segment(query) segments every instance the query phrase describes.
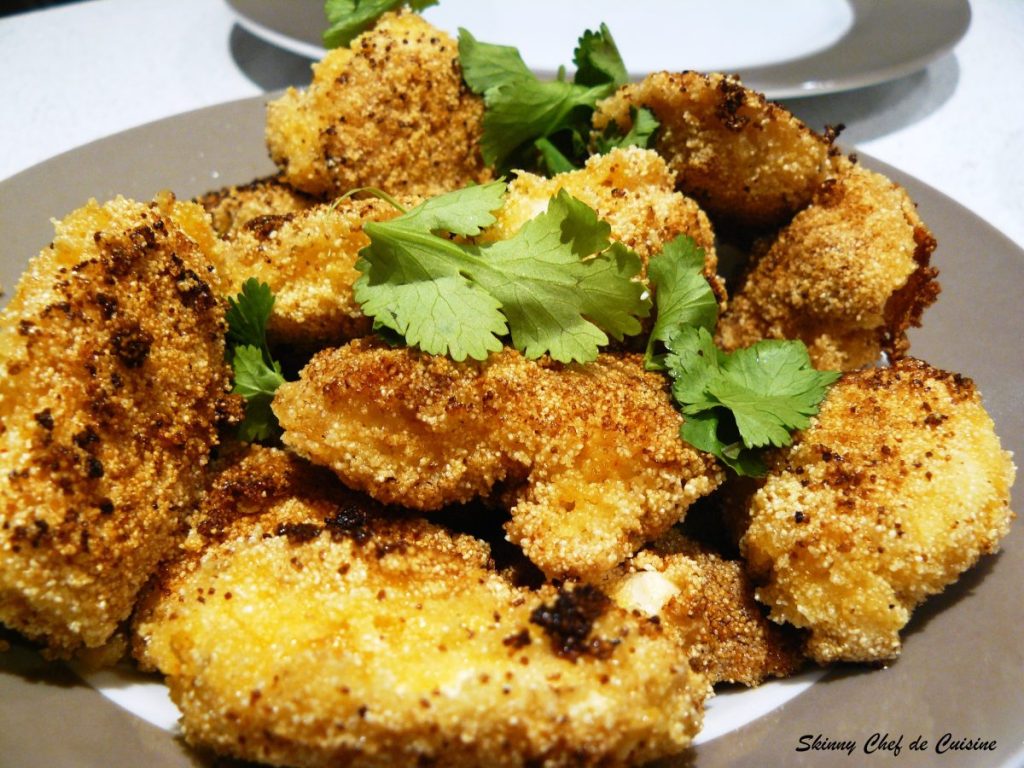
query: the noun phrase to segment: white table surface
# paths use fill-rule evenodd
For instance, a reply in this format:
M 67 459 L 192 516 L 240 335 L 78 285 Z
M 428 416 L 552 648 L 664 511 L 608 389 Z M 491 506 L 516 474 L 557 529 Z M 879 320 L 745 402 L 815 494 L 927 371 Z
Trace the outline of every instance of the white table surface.
M 237 26 L 233 12 L 220 0 L 91 0 L 87 2 L 0 18 L 0 180 L 52 156 L 118 131 L 181 112 L 309 81 L 309 61 L 264 42 Z M 974 0 L 971 28 L 954 50 L 919 73 L 888 83 L 847 93 L 793 100 L 786 104 L 818 130 L 826 123 L 846 123 L 843 146 L 853 146 L 904 170 L 954 198 L 1024 246 L 1024 6 L 1023 0 Z

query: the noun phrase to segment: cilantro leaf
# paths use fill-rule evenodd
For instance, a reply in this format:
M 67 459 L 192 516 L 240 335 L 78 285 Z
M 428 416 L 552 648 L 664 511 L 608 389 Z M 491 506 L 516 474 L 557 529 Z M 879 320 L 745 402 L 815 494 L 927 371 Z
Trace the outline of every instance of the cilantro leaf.
M 630 111 L 632 123 L 630 130 L 624 136 L 615 122 L 609 124 L 603 135 L 596 137 L 596 146 L 599 152 L 604 154 L 615 148 L 636 146 L 642 148 L 647 148 L 651 147 L 654 136 L 660 125 L 653 112 L 647 108 L 631 106 Z
M 713 291 L 704 276 L 705 254 L 692 238 L 681 235 L 664 245 L 661 253 L 650 259 L 648 267 L 648 276 L 655 293 L 656 320 L 650 334 L 645 355 L 645 366 L 650 370 L 665 370 L 664 355 L 657 353 L 659 343 L 664 345 L 679 326 L 685 325 L 705 328 L 709 331 L 713 330 L 717 321 L 718 303 Z
M 228 341 L 236 345 L 250 345 L 255 346 L 269 353 L 265 348 L 266 342 L 266 326 L 273 308 L 274 297 L 268 285 L 250 277 L 243 285 L 241 293 L 236 298 L 228 297 L 229 308 L 226 314 L 228 325 Z
M 667 343 L 669 352 L 665 359 L 666 369 L 673 380 L 672 391 L 676 400 L 683 408 L 685 413 L 696 413 L 702 409 L 691 407 L 696 405 L 707 406 L 707 389 L 713 380 L 721 376 L 721 370 L 726 361 L 725 353 L 716 346 L 708 329 L 690 326 L 679 326 Z M 712 403 L 709 407 L 714 407 L 718 403 Z
M 521 79 L 536 79 L 523 60 L 517 48 L 513 47 L 480 42 L 467 29 L 459 28 L 459 56 L 464 80 L 474 93 L 483 94 L 492 89 L 507 85 Z
M 566 155 L 547 138 L 541 138 L 534 141 L 534 146 L 539 152 L 541 164 L 545 167 L 548 174 L 553 175 L 576 170 L 576 166 L 572 163 Z
M 274 297 L 268 285 L 250 277 L 243 285 L 242 290 L 236 297 L 228 299 L 229 307 L 226 317 L 228 322 L 228 343 L 233 346 L 231 361 L 234 372 L 234 386 L 232 392 L 243 396 L 246 401 L 245 417 L 239 428 L 240 438 L 247 441 L 271 439 L 278 433 L 279 427 L 270 405 L 277 388 L 285 381 L 280 364 L 272 358 L 266 336 L 266 328 L 274 303 Z
M 492 213 L 503 205 L 507 185 L 501 180 L 472 186 L 427 199 L 421 204 L 388 222 L 390 227 L 399 227 L 404 230 L 430 232 L 438 230 L 462 236 L 475 236 L 497 220 Z
M 388 11 L 394 10 L 405 4 L 407 0 L 325 0 L 324 11 L 329 27 L 322 35 L 325 47 L 334 48 L 349 45 L 354 38 L 373 25 L 379 16 Z M 408 4 L 414 11 L 420 11 L 437 4 L 438 0 L 408 0 Z
M 609 243 L 610 227 L 589 207 L 562 189 L 549 203 L 547 210 L 525 224 L 513 237 L 482 249 L 489 268 L 479 271 L 477 278 L 501 303 L 504 315 L 508 318 L 513 345 L 531 359 L 547 353 L 559 362 L 595 360 L 599 347 L 608 343 L 608 333 L 618 339 L 641 332 L 640 319 L 650 312 L 643 285 L 636 278 L 642 269 L 639 257 L 620 244 Z
M 588 30 L 581 36 L 574 54 L 574 62 L 578 68 L 573 81 L 581 85 L 590 86 L 612 84 L 617 87 L 628 82 L 628 74 L 617 47 L 607 26 L 602 22 L 598 32 Z
M 709 395 L 732 411 L 744 443 L 747 447 L 784 446 L 791 442 L 790 431 L 807 427 L 827 389 L 839 376 L 839 372 L 819 372 L 812 367 L 805 344 L 797 341 L 764 340 L 748 348 L 738 350 L 731 355 L 722 370 L 723 375 L 708 386 Z
M 406 342 L 432 354 L 449 354 L 454 360 L 481 359 L 501 348 L 501 338 L 511 334 L 512 344 L 532 358 L 547 354 L 563 362 L 595 359 L 600 345 L 608 343 L 608 334 L 618 338 L 641 331 L 639 319 L 650 311 L 639 276 L 640 258 L 621 246 L 609 243 L 610 229 L 593 210 L 563 191 L 549 202 L 548 210 L 526 224 L 510 239 L 480 246 L 455 242 L 446 235 L 471 235 L 495 220 L 490 211 L 500 205 L 503 181 L 441 195 L 388 222 L 369 222 L 363 227 L 371 242 L 361 253 L 355 268 L 362 273 L 354 285 L 355 298 L 375 324 L 404 336 Z M 472 204 L 460 212 L 459 200 Z
M 535 78 L 515 81 L 511 84 L 487 91 L 484 97 L 486 108 L 484 117 L 481 149 L 485 162 L 503 170 L 508 158 L 520 147 L 538 138 L 549 137 L 564 130 L 583 132 L 589 124 L 589 117 L 597 101 L 611 94 L 614 88 L 607 86 L 585 87 L 563 81 L 542 81 Z
M 483 96 L 485 104 L 481 149 L 485 162 L 505 172 L 515 163 L 531 167 L 540 165 L 552 173 L 577 167 L 586 159 L 591 117 L 597 101 L 612 94 L 617 87 L 626 81 L 626 71 L 607 27 L 603 25 L 598 33 L 586 32 L 580 39 L 575 55 L 578 70 L 573 82 L 567 82 L 562 76 L 552 81 L 540 81 L 528 68 L 515 48 L 478 42 L 467 30 L 460 29 L 459 40 L 460 63 L 465 81 L 472 91 Z
M 249 399 L 262 396 L 272 396 L 280 385 L 285 382 L 279 363 L 273 361 L 269 364 L 265 361 L 263 352 L 259 347 L 248 345 L 235 347 L 232 360 L 235 376 L 234 393 Z
M 746 447 L 739 438 L 735 423 L 730 417 L 729 412 L 723 409 L 716 409 L 686 416 L 680 431 L 681 437 L 693 447 L 716 456 L 720 461 L 739 475 L 757 477 L 766 474 L 766 467 L 758 452 Z
M 805 346 L 799 341 L 764 340 L 748 348 L 726 354 L 716 347 L 707 328 L 683 325 L 666 342 L 670 350 L 664 361 L 673 380 L 672 393 L 686 418 L 681 432 L 683 438 L 699 449 L 712 453 L 740 474 L 762 474 L 763 468 L 755 449 L 771 446 L 781 447 L 790 444 L 792 431 L 805 428 L 815 414 L 829 387 L 839 376 L 839 372 L 817 371 L 812 366 Z

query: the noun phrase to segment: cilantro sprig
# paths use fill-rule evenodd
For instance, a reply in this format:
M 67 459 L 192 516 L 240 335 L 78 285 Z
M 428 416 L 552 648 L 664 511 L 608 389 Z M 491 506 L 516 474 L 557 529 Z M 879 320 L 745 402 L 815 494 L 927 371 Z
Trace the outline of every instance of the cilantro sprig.
M 363 227 L 371 243 L 361 251 L 356 267 L 361 274 L 354 286 L 355 297 L 377 328 L 396 332 L 409 344 L 432 354 L 446 354 L 459 361 L 469 358 L 481 360 L 501 348 L 504 336 L 530 359 L 546 354 L 561 362 L 586 362 L 596 359 L 600 345 L 638 333 L 651 305 L 639 277 L 642 267 L 639 257 L 620 244 L 610 242 L 610 227 L 587 206 L 563 190 L 550 200 L 547 209 L 506 240 L 482 245 L 454 239 L 474 237 L 496 220 L 492 212 L 502 205 L 507 185 L 499 181 L 467 188 L 436 197 L 387 222 L 369 222 Z
M 571 83 L 562 76 L 550 81 L 542 81 L 528 69 L 517 48 L 480 42 L 467 30 L 459 29 L 459 51 L 464 80 L 473 92 L 484 96 L 485 108 L 481 146 L 484 161 L 504 173 L 514 167 L 537 168 L 550 174 L 560 173 L 580 166 L 589 154 L 589 137 L 592 114 L 598 101 L 609 96 L 628 80 L 627 72 L 609 29 L 603 23 L 598 31 L 586 31 L 580 39 L 574 53 L 576 73 Z M 647 146 L 657 126 L 653 114 L 644 109 L 644 117 L 635 119 L 634 130 L 622 138 L 610 133 L 601 140 L 602 152 L 616 146 Z
M 797 341 L 765 340 L 728 354 L 717 348 L 706 329 L 683 325 L 668 343 L 667 367 L 673 381 L 672 392 L 685 417 L 681 436 L 694 447 L 711 453 L 740 475 L 762 475 L 766 470 L 757 450 L 771 446 L 781 447 L 791 444 L 793 431 L 807 427 L 832 383 L 839 379 L 839 372 L 814 370 L 803 342 Z
M 354 38 L 373 25 L 379 16 L 386 12 L 394 10 L 407 3 L 414 10 L 418 12 L 437 4 L 438 0 L 326 0 L 324 6 L 325 15 L 330 26 L 323 34 L 324 47 L 333 48 L 349 45 Z
M 666 344 L 679 328 L 685 326 L 700 327 L 712 332 L 717 322 L 718 304 L 715 294 L 704 276 L 705 253 L 692 238 L 682 235 L 665 244 L 661 252 L 649 260 L 648 271 L 649 280 L 656 290 L 655 297 L 656 318 L 649 336 L 645 356 L 645 366 L 648 370 L 665 371 Z
M 647 368 L 666 371 L 672 381 L 671 394 L 685 417 L 680 436 L 697 449 L 713 454 L 740 475 L 764 475 L 765 467 L 759 453 L 762 448 L 790 445 L 793 431 L 807 427 L 838 372 L 814 370 L 805 345 L 800 341 L 766 340 L 728 354 L 716 346 L 711 335 L 717 322 L 717 302 L 702 273 L 705 254 L 692 240 L 683 236 L 667 244 L 661 254 L 651 260 L 649 270 L 658 314 L 649 339 L 646 357 Z
M 239 428 L 239 436 L 244 441 L 267 440 L 279 434 L 280 428 L 271 409 L 271 402 L 278 387 L 285 382 L 280 364 L 272 356 L 266 339 L 266 328 L 275 300 L 270 287 L 251 277 L 243 285 L 241 292 L 235 297 L 228 297 L 229 308 L 226 314 L 228 325 L 227 339 L 231 349 L 231 360 L 235 377 L 233 393 L 242 395 L 246 401 L 245 417 Z

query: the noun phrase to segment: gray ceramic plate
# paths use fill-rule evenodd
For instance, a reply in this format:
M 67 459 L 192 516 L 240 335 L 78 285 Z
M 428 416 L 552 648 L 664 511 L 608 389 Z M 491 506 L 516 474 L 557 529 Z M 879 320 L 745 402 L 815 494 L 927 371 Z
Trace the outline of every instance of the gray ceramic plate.
M 785 705 L 735 731 L 697 747 L 681 764 L 704 768 L 734 766 L 863 764 L 867 757 L 815 751 L 795 752 L 804 736 L 857 741 L 860 748 L 875 733 L 902 739 L 898 766 L 958 765 L 1019 766 L 1024 758 L 1024 649 L 1019 630 L 1024 624 L 1024 532 L 1018 520 L 999 555 L 988 559 L 953 587 L 918 610 L 906 634 L 902 658 L 886 670 L 837 669 Z M 164 187 L 185 198 L 224 184 L 244 182 L 273 170 L 263 151 L 263 99 L 250 99 L 190 113 L 138 128 L 61 155 L 0 183 L 0 279 L 9 291 L 27 262 L 52 236 L 51 216 L 60 216 L 94 197 L 103 200 L 120 193 L 145 200 Z M 942 271 L 943 292 L 938 304 L 926 313 L 926 327 L 912 334 L 914 353 L 938 366 L 966 373 L 977 380 L 1006 447 L 1024 456 L 1024 307 L 1019 293 L 1024 281 L 1024 251 L 958 204 L 895 169 L 862 159 L 907 186 L 941 243 L 934 259 Z M 0 653 L 0 764 L 26 767 L 140 765 L 156 768 L 202 765 L 203 761 L 173 737 L 114 705 L 59 666 L 48 665 L 16 642 L 11 652 Z M 909 752 L 909 743 L 918 735 L 932 743 L 944 735 L 997 742 L 995 751 L 960 753 Z M 1019 480 L 1014 490 L 1019 501 L 1024 483 Z
M 651 71 L 690 69 L 738 72 L 746 84 L 774 99 L 837 92 L 880 83 L 913 73 L 953 48 L 967 30 L 971 17 L 968 0 L 852 0 L 810 3 L 793 0 L 777 0 L 769 5 L 733 0 L 684 0 L 670 4 L 651 0 L 617 1 L 590 0 L 586 5 L 528 0 L 513 5 L 504 0 L 446 0 L 437 8 L 428 9 L 425 15 L 440 27 L 454 33 L 459 24 L 468 28 L 481 40 L 519 45 L 529 66 L 541 73 L 551 74 L 568 61 L 576 34 L 603 21 L 609 23 L 632 75 L 641 76 Z M 226 0 L 247 30 L 283 48 L 318 60 L 323 54 L 321 35 L 326 25 L 322 0 Z M 751 51 L 760 52 L 752 61 Z

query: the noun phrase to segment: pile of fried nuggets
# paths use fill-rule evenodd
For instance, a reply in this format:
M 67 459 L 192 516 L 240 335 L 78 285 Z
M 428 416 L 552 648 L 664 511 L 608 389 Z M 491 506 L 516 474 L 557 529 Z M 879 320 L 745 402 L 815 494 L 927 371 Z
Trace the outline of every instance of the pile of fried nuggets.
M 167 194 L 149 202 L 90 203 L 58 223 L 53 243 L 31 262 L 2 318 L 0 401 L 0 621 L 60 656 L 116 659 L 126 642 L 139 666 L 165 674 L 189 743 L 247 759 L 285 765 L 634 765 L 684 750 L 701 725 L 703 702 L 717 682 L 756 685 L 814 662 L 891 660 L 913 608 L 996 548 L 1010 526 L 1009 491 L 1015 472 L 971 381 L 907 357 L 906 331 L 939 293 L 929 258 L 935 244 L 906 193 L 729 76 L 660 73 L 624 87 L 598 106 L 593 128 L 629 127 L 631 107 L 647 106 L 661 123 L 656 150 L 618 149 L 551 180 L 520 172 L 486 239 L 507 238 L 563 188 L 592 207 L 644 261 L 681 233 L 706 249 L 706 272 L 723 309 L 716 340 L 729 350 L 767 338 L 801 338 L 818 367 L 845 370 L 810 427 L 768 457 L 768 477 L 741 482 L 678 437 L 681 420 L 660 377 L 627 348 L 605 352 L 591 365 L 564 365 L 505 349 L 485 362 L 458 362 L 376 342 L 352 294 L 357 251 L 368 243 L 361 225 L 397 214 L 380 199 L 335 198 L 354 187 L 378 186 L 406 203 L 491 178 L 478 151 L 484 106 L 462 83 L 455 41 L 411 13 L 393 14 L 315 67 L 312 85 L 268 105 L 267 140 L 281 175 L 184 203 Z M 267 282 L 278 297 L 268 331 L 275 346 L 312 356 L 297 381 L 281 387 L 272 406 L 284 430 L 282 448 L 241 445 L 226 437 L 241 415 L 225 356 L 225 301 L 249 276 Z M 728 298 L 717 268 L 715 231 L 751 242 L 749 262 Z M 697 501 L 703 525 L 678 525 Z

